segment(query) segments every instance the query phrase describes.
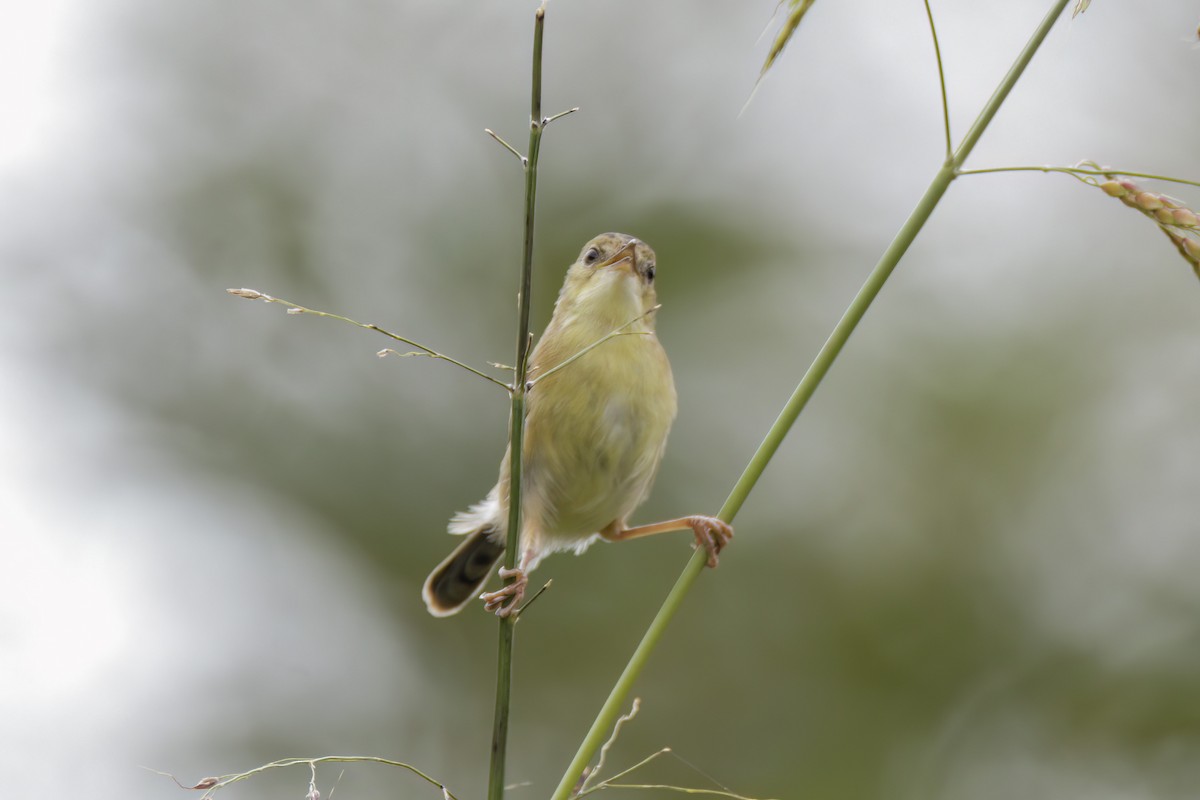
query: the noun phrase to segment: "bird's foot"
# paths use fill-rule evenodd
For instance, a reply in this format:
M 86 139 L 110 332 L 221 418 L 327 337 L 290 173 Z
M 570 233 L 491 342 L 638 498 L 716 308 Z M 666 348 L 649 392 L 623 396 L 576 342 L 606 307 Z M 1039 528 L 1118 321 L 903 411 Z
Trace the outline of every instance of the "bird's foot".
M 509 569 L 501 567 L 498 573 L 501 579 L 515 578 L 514 582 L 505 585 L 496 591 L 483 593 L 479 596 L 484 602 L 486 611 L 493 612 L 499 617 L 505 618 L 514 614 L 520 605 L 529 581 L 525 572 L 519 568 Z
M 696 540 L 695 547 L 704 549 L 707 554 L 707 567 L 716 568 L 719 560 L 718 556 L 721 550 L 728 544 L 734 533 L 733 528 L 727 523 L 717 518 L 697 515 L 685 518 L 686 523 L 692 529 Z

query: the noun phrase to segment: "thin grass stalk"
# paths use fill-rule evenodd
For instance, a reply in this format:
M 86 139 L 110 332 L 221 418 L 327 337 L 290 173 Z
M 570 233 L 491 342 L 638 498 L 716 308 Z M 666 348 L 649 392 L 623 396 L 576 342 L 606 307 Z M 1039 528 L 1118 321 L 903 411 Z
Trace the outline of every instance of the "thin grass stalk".
M 511 570 L 517 562 L 521 517 L 521 483 L 527 373 L 530 338 L 530 312 L 536 196 L 537 164 L 544 122 L 541 111 L 542 53 L 545 7 L 544 2 L 535 13 L 532 65 L 530 130 L 527 155 L 522 159 L 525 179 L 525 205 L 522 270 L 518 298 L 518 323 L 510 421 L 510 463 L 507 535 L 504 565 Z M 504 793 L 508 727 L 511 699 L 512 664 L 516 616 L 499 617 L 497 684 L 488 790 L 488 800 L 503 800 Z
M 1021 52 L 952 155 L 937 172 L 920 201 L 886 250 L 814 360 L 734 487 L 717 516 L 731 523 L 787 434 L 882 287 L 931 214 L 983 133 L 1070 0 L 1054 0 L 1053 5 Z M 552 800 L 566 800 L 618 717 L 635 680 L 640 674 L 649 656 L 705 565 L 707 555 L 698 549 L 688 562 L 614 686 L 552 796 Z

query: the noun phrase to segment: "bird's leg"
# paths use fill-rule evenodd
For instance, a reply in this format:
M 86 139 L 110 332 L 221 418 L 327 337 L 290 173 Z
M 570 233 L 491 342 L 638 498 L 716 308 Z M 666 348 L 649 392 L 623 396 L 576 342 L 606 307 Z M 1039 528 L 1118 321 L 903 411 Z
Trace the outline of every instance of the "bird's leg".
M 623 520 L 616 520 L 599 533 L 607 541 L 623 541 L 661 533 L 691 529 L 695 537 L 697 548 L 703 548 L 708 555 L 707 566 L 716 567 L 718 563 L 718 554 L 726 546 L 733 535 L 733 528 L 725 522 L 715 517 L 694 515 L 662 522 L 630 528 L 625 528 Z
M 491 612 L 502 618 L 511 616 L 521 604 L 528 582 L 527 569 L 532 554 L 526 551 L 522 556 L 518 565 L 511 570 L 503 567 L 499 568 L 498 575 L 502 580 L 515 579 L 512 583 L 507 583 L 496 591 L 483 593 L 479 596 L 484 602 L 486 611 Z

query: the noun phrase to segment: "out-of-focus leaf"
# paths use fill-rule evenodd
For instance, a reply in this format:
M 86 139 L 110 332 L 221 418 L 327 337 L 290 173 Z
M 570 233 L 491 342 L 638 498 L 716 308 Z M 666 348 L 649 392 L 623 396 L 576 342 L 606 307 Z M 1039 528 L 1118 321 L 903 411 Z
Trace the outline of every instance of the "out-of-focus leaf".
M 1086 11 L 1090 5 L 1091 0 L 1077 0 L 1072 13 L 1072 18 L 1073 18 Z
M 804 16 L 816 0 L 789 0 L 790 7 L 787 16 L 781 29 L 773 43 L 760 73 L 760 79 L 768 71 L 787 44 Z

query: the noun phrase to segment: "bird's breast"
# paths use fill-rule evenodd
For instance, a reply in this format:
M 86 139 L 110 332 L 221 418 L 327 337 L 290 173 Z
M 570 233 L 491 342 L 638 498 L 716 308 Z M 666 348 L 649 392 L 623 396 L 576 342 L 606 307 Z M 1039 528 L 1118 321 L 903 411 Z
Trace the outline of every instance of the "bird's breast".
M 645 495 L 657 469 L 676 410 L 676 396 L 668 362 L 656 338 L 652 334 L 614 337 L 537 385 L 530 391 L 525 443 L 526 479 L 533 512 L 540 514 L 544 526 L 563 536 L 589 535 L 615 519 L 629 514 Z M 542 364 L 547 370 L 556 364 Z

